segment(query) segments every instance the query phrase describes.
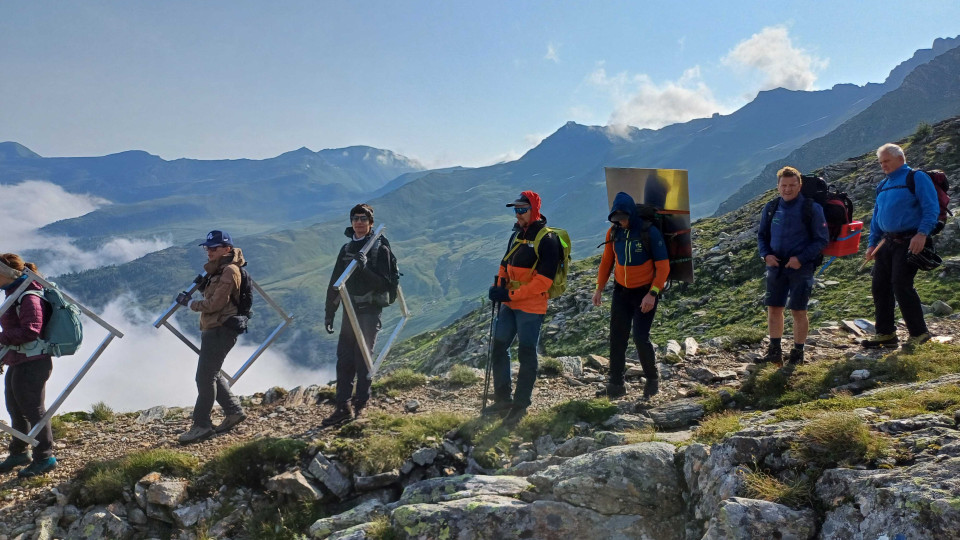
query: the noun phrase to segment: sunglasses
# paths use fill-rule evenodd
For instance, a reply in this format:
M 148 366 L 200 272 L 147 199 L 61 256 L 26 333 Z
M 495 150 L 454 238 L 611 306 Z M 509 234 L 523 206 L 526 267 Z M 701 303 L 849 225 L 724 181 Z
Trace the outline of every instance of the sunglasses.
M 530 209 L 530 207 L 514 207 L 514 211 L 516 215 L 521 215 L 527 213 Z
M 218 246 L 201 246 L 203 250 L 208 252 L 211 251 L 215 251 L 222 248 L 228 246 L 220 245 Z
M 369 220 L 368 216 L 364 215 L 356 215 L 351 217 L 351 221 L 354 222 L 368 222 Z

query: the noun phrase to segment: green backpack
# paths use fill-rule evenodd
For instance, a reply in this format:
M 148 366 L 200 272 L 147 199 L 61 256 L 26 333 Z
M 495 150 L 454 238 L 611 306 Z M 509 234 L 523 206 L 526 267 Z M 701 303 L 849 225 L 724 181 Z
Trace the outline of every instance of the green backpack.
M 48 303 L 52 307 L 50 318 L 44 322 L 40 338 L 32 342 L 10 348 L 30 357 L 42 354 L 47 354 L 57 357 L 72 355 L 79 349 L 83 339 L 82 324 L 80 319 L 81 311 L 76 305 L 67 302 L 55 284 L 50 282 L 51 287 L 46 287 L 42 290 L 26 290 L 17 301 L 17 311 L 19 316 L 20 304 L 24 296 L 33 295 Z
M 562 254 L 558 266 L 557 271 L 552 284 L 547 293 L 549 298 L 555 298 L 561 295 L 566 291 L 567 285 L 567 276 L 571 260 L 572 243 L 568 232 L 564 229 L 552 227 L 543 227 L 538 233 L 532 243 L 539 262 L 539 248 L 541 240 L 549 233 L 555 233 L 560 241 Z M 502 261 L 507 261 L 520 245 L 531 243 L 529 240 L 519 240 L 514 236 L 513 244 L 504 257 Z

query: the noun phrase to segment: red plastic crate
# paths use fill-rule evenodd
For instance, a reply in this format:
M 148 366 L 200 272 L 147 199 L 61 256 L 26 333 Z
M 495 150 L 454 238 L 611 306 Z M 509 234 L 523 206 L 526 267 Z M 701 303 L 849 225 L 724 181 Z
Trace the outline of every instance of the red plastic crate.
M 822 251 L 823 255 L 838 257 L 854 254 L 858 252 L 863 223 L 859 221 L 854 221 L 843 225 L 837 240 L 829 242 L 827 246 Z

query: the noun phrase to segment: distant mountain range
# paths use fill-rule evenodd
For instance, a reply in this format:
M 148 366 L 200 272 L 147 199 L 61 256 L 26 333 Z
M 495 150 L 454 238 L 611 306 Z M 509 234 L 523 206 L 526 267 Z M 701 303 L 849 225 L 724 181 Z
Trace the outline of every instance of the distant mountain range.
M 733 114 L 697 120 L 653 130 L 631 128 L 625 131 L 567 123 L 517 160 L 481 168 L 425 171 L 396 154 L 372 154 L 396 157 L 395 179 L 387 166 L 379 180 L 360 188 L 359 167 L 339 167 L 326 154 L 302 149 L 269 160 L 200 162 L 185 159 L 168 162 L 141 152 L 78 159 L 85 168 L 72 172 L 58 161 L 45 165 L 67 189 L 88 192 L 122 202 L 74 220 L 53 224 L 46 229 L 76 236 L 130 234 L 130 226 L 141 232 L 177 229 L 178 238 L 197 238 L 214 224 L 237 216 L 209 214 L 211 208 L 249 208 L 256 223 L 243 223 L 238 240 L 250 262 L 250 273 L 297 318 L 296 331 L 285 336 L 294 358 L 304 363 L 323 363 L 331 360 L 334 340 L 321 331 L 323 298 L 335 254 L 345 240 L 346 210 L 359 199 L 374 205 L 378 223 L 385 223 L 404 275 L 402 284 L 415 315 L 407 327 L 410 334 L 435 327 L 472 308 L 493 278 L 499 257 L 504 253 L 513 217 L 503 205 L 527 188 L 540 192 L 549 223 L 570 230 L 576 258 L 592 255 L 608 224 L 603 166 L 683 168 L 689 171 L 694 214 L 704 217 L 772 162 L 816 139 L 852 129 L 849 124 L 870 117 L 871 105 L 888 96 L 919 107 L 884 107 L 906 113 L 874 117 L 877 123 L 909 134 L 920 120 L 933 121 L 960 114 L 960 107 L 939 104 L 934 96 L 954 92 L 960 69 L 945 52 L 955 49 L 958 39 L 940 40 L 895 68 L 883 84 L 843 85 L 816 92 L 770 90 Z M 190 281 L 202 263 L 202 254 L 183 244 L 117 267 L 103 268 L 61 278 L 61 283 L 94 304 L 103 304 L 118 293 L 133 291 L 152 309 L 166 306 L 171 294 Z M 40 158 L 20 145 L 0 145 L 0 182 L 44 176 L 25 176 L 25 167 L 32 163 L 36 172 L 52 158 Z M 94 187 L 130 178 L 142 187 L 116 186 L 113 197 Z M 133 172 L 106 168 L 122 157 Z M 234 190 L 209 196 L 211 186 L 234 186 Z M 386 150 L 364 149 L 363 155 Z M 151 199 L 151 189 L 163 192 Z M 853 131 L 869 130 L 865 123 Z

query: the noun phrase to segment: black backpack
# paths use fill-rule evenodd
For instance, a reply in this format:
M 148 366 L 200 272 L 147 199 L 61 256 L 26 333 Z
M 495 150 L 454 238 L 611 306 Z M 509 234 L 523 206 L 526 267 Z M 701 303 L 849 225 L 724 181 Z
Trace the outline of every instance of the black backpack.
M 934 170 L 920 170 L 930 177 L 936 190 L 940 209 L 937 224 L 930 234 L 932 236 L 937 234 L 942 231 L 946 223 L 947 215 L 953 215 L 948 206 L 950 201 L 949 190 L 949 183 L 946 175 L 943 170 L 936 169 Z M 915 175 L 916 169 L 909 171 L 907 176 L 905 186 L 895 186 L 887 189 L 907 188 L 915 196 Z M 878 187 L 877 193 L 884 191 L 884 184 L 888 181 L 885 179 Z
M 802 175 L 801 193 L 806 198 L 814 201 L 821 205 L 828 227 L 830 241 L 835 241 L 841 232 L 843 225 L 852 222 L 854 209 L 852 201 L 846 193 L 838 190 L 831 190 L 824 178 L 814 175 Z M 810 214 L 806 212 L 805 217 L 809 218 Z M 775 205 L 773 212 L 777 211 Z
M 238 296 L 238 315 L 250 318 L 253 316 L 252 306 L 253 300 L 253 293 L 252 280 L 244 265 L 239 268 L 241 277 L 241 281 Z
M 384 236 L 380 236 L 376 244 L 371 248 L 373 267 L 377 269 L 376 259 L 379 255 L 379 245 L 382 243 L 387 249 L 389 256 L 388 268 L 386 278 L 388 284 L 387 297 L 387 305 L 392 305 L 396 300 L 398 296 L 400 278 L 403 274 L 399 272 L 397 260 L 390 247 L 390 243 Z
M 665 211 L 653 205 L 642 203 L 636 203 L 636 214 L 643 222 L 641 229 L 641 235 L 642 245 L 649 259 L 653 261 L 653 254 L 649 234 L 650 227 L 656 227 L 660 232 L 665 245 L 671 267 L 671 276 L 676 275 L 673 271 L 674 265 L 680 265 L 685 264 L 692 260 L 692 254 L 689 242 L 685 243 L 679 240 L 680 236 L 690 235 L 691 230 L 687 229 L 669 233 L 664 231 L 664 215 Z M 617 224 L 613 225 L 614 232 L 621 227 Z M 667 287 L 668 289 L 671 282 L 677 281 L 670 277 Z M 614 241 L 615 235 L 611 233 L 610 242 Z M 600 247 L 609 242 L 604 242 L 596 247 Z

